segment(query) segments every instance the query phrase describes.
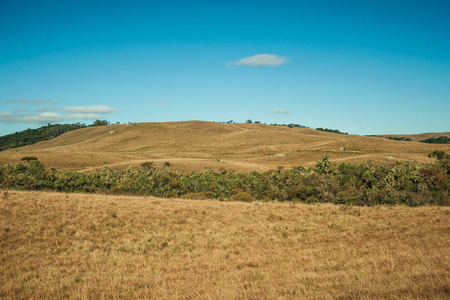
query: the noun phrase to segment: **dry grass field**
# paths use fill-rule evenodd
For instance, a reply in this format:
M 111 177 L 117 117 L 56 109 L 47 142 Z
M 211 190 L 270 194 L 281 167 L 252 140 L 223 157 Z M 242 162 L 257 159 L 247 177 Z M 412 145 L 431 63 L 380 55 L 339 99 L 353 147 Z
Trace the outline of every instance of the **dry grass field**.
M 54 139 L 33 145 L 0 152 L 0 164 L 19 162 L 23 156 L 36 156 L 47 166 L 82 171 L 91 171 L 98 167 L 109 166 L 115 168 L 138 166 L 144 162 L 152 161 L 161 167 L 166 162 L 172 163 L 172 169 L 185 172 L 192 171 L 231 169 L 239 172 L 264 171 L 280 166 L 289 167 L 301 165 L 312 166 L 319 158 L 328 155 L 331 162 L 341 163 L 346 162 L 358 164 L 370 160 L 377 164 L 399 161 L 433 162 L 427 155 L 432 151 L 437 150 L 450 152 L 450 145 L 442 145 L 408 142 L 394 141 L 379 137 L 369 137 L 328 133 L 306 128 L 277 127 L 263 124 L 227 124 L 195 121 L 165 123 L 139 123 L 131 125 L 115 125 L 100 127 L 91 127 L 68 132 Z M 347 151 L 339 151 L 340 147 L 345 147 Z
M 0 298 L 29 299 L 61 299 L 65 298 L 88 299 L 181 299 L 450 299 L 450 212 L 448 207 L 352 207 L 348 206 L 228 202 L 78 194 L 2 191 L 0 195 Z

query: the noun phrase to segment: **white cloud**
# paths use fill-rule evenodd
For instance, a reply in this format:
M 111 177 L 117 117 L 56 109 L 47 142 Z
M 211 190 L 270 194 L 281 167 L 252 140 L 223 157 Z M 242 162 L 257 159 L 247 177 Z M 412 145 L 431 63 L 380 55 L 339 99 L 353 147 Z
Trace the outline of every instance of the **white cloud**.
M 290 113 L 290 111 L 286 109 L 275 108 L 272 112 L 275 113 L 282 114 L 286 114 Z
M 75 114 L 70 114 L 68 115 L 69 119 L 83 119 L 90 120 L 101 119 L 105 117 L 99 114 L 95 114 L 81 113 L 73 113 Z
M 14 119 L 14 115 L 8 112 L 2 112 L 4 113 L 0 113 L 0 122 L 8 123 L 13 122 L 15 121 L 13 121 Z
M 22 123 L 27 123 L 42 124 L 55 122 L 59 122 L 67 119 L 66 118 L 66 117 L 57 113 L 49 112 L 44 112 L 39 114 L 31 115 L 16 115 L 15 118 L 15 122 Z
M 55 104 L 59 103 L 51 100 L 38 100 L 20 99 L 11 99 L 13 100 L 8 100 L 5 102 L 10 103 L 17 103 L 33 105 L 46 104 Z
M 13 112 L 0 112 L 0 123 L 27 123 L 40 124 L 55 123 L 59 122 L 84 119 L 87 120 L 104 119 L 103 113 L 104 114 L 112 113 L 120 110 L 103 105 L 97 105 L 93 106 L 83 106 L 59 108 L 45 108 L 41 107 L 32 112 L 29 112 L 25 109 L 14 110 Z M 47 100 L 9 100 L 6 102 L 17 103 L 23 103 L 32 105 L 46 103 L 48 104 Z M 55 101 L 50 103 L 56 103 Z
M 40 107 L 35 110 L 37 111 L 43 112 L 54 111 L 59 111 L 63 110 L 61 108 L 53 107 Z
M 84 106 L 70 107 L 62 108 L 63 111 L 71 113 L 92 114 L 111 113 L 119 111 L 118 109 L 113 108 L 103 105 L 97 105 L 93 106 Z
M 237 65 L 240 66 L 251 66 L 255 67 L 264 66 L 275 66 L 282 65 L 288 62 L 288 59 L 284 57 L 280 57 L 274 54 L 257 54 L 257 55 L 246 57 L 234 62 L 228 63 L 227 66 Z
M 13 114 L 8 112 L 0 113 L 0 122 L 5 123 L 24 123 L 43 124 L 81 119 L 88 120 L 103 119 L 104 117 L 100 114 L 88 114 L 80 113 L 68 114 L 67 116 L 63 115 L 53 112 L 45 112 L 33 114 Z

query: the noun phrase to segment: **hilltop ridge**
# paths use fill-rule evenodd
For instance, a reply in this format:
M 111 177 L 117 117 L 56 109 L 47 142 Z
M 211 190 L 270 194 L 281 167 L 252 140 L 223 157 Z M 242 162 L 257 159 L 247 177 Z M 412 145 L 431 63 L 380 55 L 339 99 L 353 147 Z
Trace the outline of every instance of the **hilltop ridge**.
M 229 124 L 201 121 L 121 124 L 83 128 L 65 133 L 53 139 L 32 145 L 0 152 L 0 163 L 18 162 L 22 157 L 32 155 L 38 157 L 46 166 L 66 169 L 87 171 L 106 166 L 115 167 L 139 166 L 142 162 L 153 161 L 158 165 L 169 161 L 173 168 L 182 171 L 203 170 L 207 168 L 215 170 L 224 169 L 232 169 L 238 171 L 262 171 L 275 168 L 279 166 L 290 167 L 296 165 L 312 166 L 320 157 L 328 155 L 332 162 L 362 163 L 370 160 L 377 164 L 395 161 L 408 161 L 429 162 L 434 161 L 426 156 L 434 150 L 438 150 L 450 152 L 450 145 L 434 145 L 415 142 L 392 141 L 381 137 L 371 137 L 323 132 L 308 128 L 289 128 L 285 126 L 274 126 L 263 124 L 253 124 L 241 123 Z

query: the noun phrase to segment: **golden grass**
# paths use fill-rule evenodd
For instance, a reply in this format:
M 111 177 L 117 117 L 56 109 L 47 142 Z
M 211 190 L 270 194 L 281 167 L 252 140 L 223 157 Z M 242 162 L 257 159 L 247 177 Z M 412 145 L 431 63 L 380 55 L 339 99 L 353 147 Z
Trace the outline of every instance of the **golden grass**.
M 88 299 L 373 299 L 448 299 L 450 295 L 450 216 L 448 207 L 353 207 L 329 205 L 300 205 L 256 202 L 248 203 L 92 195 L 33 192 L 2 191 L 0 195 L 0 298 L 55 299 L 67 298 Z
M 414 142 L 400 142 L 382 138 L 326 133 L 307 128 L 296 128 L 278 127 L 261 124 L 228 124 L 194 121 L 184 122 L 154 123 L 138 123 L 134 125 L 118 125 L 85 128 L 66 133 L 54 139 L 29 146 L 0 152 L 0 164 L 18 162 L 24 156 L 36 156 L 48 167 L 85 171 L 89 171 L 105 166 L 116 168 L 138 166 L 142 163 L 150 161 L 163 165 L 166 161 L 172 163 L 172 169 L 184 172 L 201 171 L 207 168 L 212 170 L 231 169 L 240 172 L 263 171 L 276 168 L 278 166 L 290 167 L 300 165 L 313 166 L 319 158 L 329 154 L 331 162 L 362 163 L 370 160 L 377 164 L 399 161 L 431 162 L 435 160 L 427 157 L 428 153 L 437 150 L 450 152 L 450 145 L 439 145 Z M 339 151 L 339 147 L 347 147 L 347 152 Z

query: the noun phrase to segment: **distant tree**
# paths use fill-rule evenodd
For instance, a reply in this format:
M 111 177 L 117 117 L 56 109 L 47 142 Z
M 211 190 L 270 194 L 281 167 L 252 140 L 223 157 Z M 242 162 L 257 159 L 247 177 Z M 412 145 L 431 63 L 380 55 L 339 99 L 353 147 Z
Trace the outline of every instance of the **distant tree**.
M 441 136 L 437 138 L 431 138 L 424 140 L 419 141 L 425 143 L 442 144 L 450 144 L 450 138 L 446 136 Z
M 95 120 L 93 124 L 90 126 L 108 126 L 109 124 L 109 122 L 105 120 L 97 120 L 99 119 Z
M 251 124 L 252 122 L 253 121 L 249 119 L 245 122 Z
M 387 139 L 399 141 L 413 141 L 409 138 L 403 137 L 393 137 L 390 136 L 386 137 Z
M 305 126 L 299 124 L 291 123 L 287 125 L 289 128 L 304 128 Z
M 322 128 L 316 128 L 317 131 L 321 131 L 326 132 L 340 134 L 347 134 L 349 133 L 339 131 L 339 130 L 334 129 Z
M 227 124 L 232 124 L 235 122 L 232 120 L 230 120 L 225 123 Z
M 262 121 L 256 121 L 253 123 L 258 124 L 262 123 L 260 122 Z
M 23 157 L 22 156 L 21 161 L 26 161 L 28 162 L 34 160 L 38 160 L 38 158 L 34 156 L 25 156 L 27 157 Z

